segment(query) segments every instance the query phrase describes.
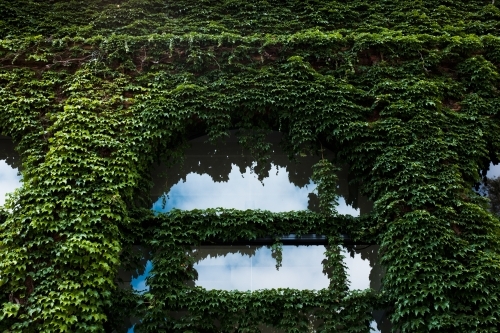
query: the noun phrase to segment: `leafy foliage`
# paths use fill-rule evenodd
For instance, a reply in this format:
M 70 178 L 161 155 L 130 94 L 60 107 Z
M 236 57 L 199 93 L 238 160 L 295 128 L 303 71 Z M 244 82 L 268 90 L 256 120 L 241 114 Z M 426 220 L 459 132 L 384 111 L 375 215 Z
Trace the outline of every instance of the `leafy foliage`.
M 256 330 L 259 324 L 267 324 L 290 331 L 308 331 L 316 320 L 321 322 L 318 329 L 327 332 L 333 329 L 349 332 L 359 332 L 366 331 L 369 323 L 369 311 L 376 302 L 376 296 L 369 291 L 347 293 L 345 273 L 339 246 L 340 240 L 338 236 L 345 226 L 355 223 L 356 219 L 350 216 L 338 216 L 331 220 L 326 220 L 322 214 L 306 212 L 272 213 L 267 211 L 251 210 L 244 211 L 221 209 L 187 211 L 173 210 L 169 213 L 152 216 L 149 225 L 151 251 L 155 254 L 153 258 L 153 270 L 148 282 L 152 292 L 144 295 L 146 308 L 138 311 L 144 313 L 144 317 L 141 329 L 148 331 L 163 329 L 170 331 L 182 331 L 188 329 L 197 331 L 216 330 L 217 322 L 222 325 L 218 330 L 227 331 L 237 328 L 241 330 Z M 314 232 L 333 235 L 329 241 L 331 245 L 326 254 L 325 271 L 329 271 L 331 280 L 330 288 L 318 292 L 283 289 L 248 292 L 209 291 L 198 287 L 193 289 L 184 282 L 196 280 L 197 274 L 193 267 L 194 261 L 189 254 L 191 246 L 206 242 L 227 242 L 288 234 L 292 230 L 300 235 Z M 179 317 L 176 313 L 181 309 L 189 312 L 190 316 Z
M 479 178 L 478 170 L 499 158 L 499 90 L 500 39 L 498 35 L 499 8 L 490 1 L 396 1 L 375 3 L 364 1 L 157 1 L 0 1 L 0 131 L 14 138 L 23 160 L 23 186 L 0 213 L 0 290 L 2 307 L 0 329 L 11 332 L 99 332 L 119 326 L 115 309 L 120 304 L 143 315 L 145 331 L 256 331 L 258 322 L 292 331 L 308 331 L 313 317 L 323 320 L 323 331 L 367 332 L 371 307 L 392 306 L 392 323 L 403 332 L 496 332 L 500 316 L 500 223 L 472 188 Z M 319 153 L 324 146 L 336 153 L 333 161 L 322 160 L 315 171 L 323 213 L 293 212 L 279 215 L 256 211 L 178 211 L 154 217 L 149 211 L 150 168 L 156 159 L 177 159 L 190 137 L 207 132 L 213 140 L 223 138 L 231 127 L 242 130 L 241 143 L 250 147 L 261 161 L 269 152 L 262 133 L 280 130 L 289 155 Z M 211 237 L 227 240 L 288 233 L 323 233 L 330 237 L 327 266 L 336 272 L 329 289 L 318 291 L 272 290 L 249 293 L 210 291 L 187 287 L 185 281 L 196 277 L 186 252 L 195 243 Z M 367 291 L 348 293 L 338 248 L 340 232 L 350 233 L 353 238 L 380 242 L 387 273 L 382 291 L 376 296 Z M 330 209 L 335 200 L 333 170 L 342 163 L 350 164 L 352 181 L 376 203 L 372 215 L 358 219 L 340 216 Z M 131 256 L 133 244 L 151 245 L 155 250 L 155 269 L 149 293 L 138 295 L 118 289 L 115 277 L 119 265 L 133 266 L 137 256 Z

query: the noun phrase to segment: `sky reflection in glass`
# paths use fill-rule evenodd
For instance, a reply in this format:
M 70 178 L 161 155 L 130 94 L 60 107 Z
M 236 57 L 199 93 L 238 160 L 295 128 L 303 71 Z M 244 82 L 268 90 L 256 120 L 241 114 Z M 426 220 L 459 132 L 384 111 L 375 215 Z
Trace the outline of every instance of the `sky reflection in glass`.
M 190 173 L 182 180 L 171 187 L 165 202 L 161 197 L 152 205 L 155 212 L 167 212 L 174 208 L 185 210 L 221 207 L 239 209 L 262 209 L 278 212 L 297 210 L 306 210 L 308 206 L 309 194 L 315 190 L 316 185 L 310 181 L 307 185 L 300 187 L 290 182 L 287 169 L 271 165 L 269 176 L 260 181 L 248 166 L 243 174 L 233 163 L 227 182 L 216 182 L 207 174 Z M 196 285 L 209 289 L 242 290 L 241 291 L 275 288 L 320 289 L 328 287 L 329 280 L 323 272 L 325 246 L 283 246 L 283 266 L 277 271 L 269 247 L 259 247 L 253 256 L 239 253 L 228 253 L 222 256 L 212 256 L 208 253 L 194 266 L 200 275 Z M 370 287 L 369 274 L 371 268 L 368 260 L 363 260 L 358 253 L 354 258 L 345 253 L 345 263 L 348 268 L 351 289 L 364 289 Z M 145 273 L 131 281 L 135 290 L 148 290 L 144 280 L 152 267 L 149 261 Z M 337 210 L 342 214 L 359 215 L 359 210 L 347 205 L 341 196 Z
M 487 173 L 487 177 L 490 178 L 495 178 L 500 176 L 500 164 L 495 165 L 492 163 L 490 163 L 489 169 Z
M 314 209 L 315 205 L 311 200 L 311 195 L 317 186 L 311 181 L 312 167 L 319 158 L 309 157 L 300 159 L 299 163 L 292 163 L 280 149 L 274 140 L 268 175 L 260 179 L 254 171 L 256 166 L 249 156 L 241 152 L 232 134 L 225 146 L 215 148 L 211 145 L 205 143 L 206 137 L 191 141 L 191 147 L 186 151 L 184 163 L 165 170 L 160 167 L 153 172 L 155 183 L 152 193 L 154 202 L 152 209 L 156 212 L 167 212 L 174 208 L 185 210 L 223 207 L 242 210 L 257 209 L 279 212 Z M 207 289 L 214 289 L 248 291 L 275 288 L 287 288 L 317 290 L 329 287 L 329 279 L 323 272 L 325 246 L 283 246 L 283 266 L 276 270 L 276 262 L 268 247 L 222 246 L 203 246 L 193 250 L 196 262 L 194 266 L 198 273 L 198 280 L 191 283 Z M 365 289 L 370 287 L 370 274 L 372 268 L 366 254 L 355 253 L 354 259 L 344 250 L 350 289 Z M 136 290 L 145 291 L 149 289 L 145 281 L 152 267 L 149 260 L 143 274 L 131 280 L 131 285 Z M 360 215 L 360 210 L 346 204 L 346 200 L 341 195 L 337 209 L 340 214 Z M 339 194 L 351 193 L 347 188 L 347 172 L 339 176 Z M 361 212 L 368 212 L 370 204 L 362 204 Z M 371 286 L 377 288 L 378 284 L 372 282 Z
M 20 186 L 20 181 L 21 177 L 18 173 L 17 169 L 10 166 L 4 160 L 0 160 L 0 206 L 4 205 L 7 193 L 10 193 Z
M 317 290 L 328 287 L 329 281 L 323 271 L 322 262 L 324 258 L 325 246 L 284 246 L 282 267 L 277 271 L 275 267 L 276 261 L 272 257 L 270 248 L 264 247 L 258 248 L 253 256 L 239 253 L 228 253 L 224 256 L 212 256 L 208 255 L 193 267 L 200 273 L 195 285 L 210 289 L 250 291 L 261 289 L 282 288 L 292 288 L 301 290 L 308 289 Z M 347 269 L 350 290 L 370 288 L 369 274 L 371 269 L 369 261 L 362 259 L 360 253 L 352 257 L 344 250 L 344 262 Z M 143 292 L 150 290 L 145 281 L 152 268 L 152 263 L 148 260 L 144 273 L 132 279 L 131 284 L 134 290 Z M 201 249 L 204 253 L 210 250 L 208 246 Z
M 315 190 L 316 186 L 311 180 L 304 188 L 297 186 L 290 182 L 286 169 L 279 169 L 273 164 L 271 168 L 270 176 L 265 178 L 261 183 L 248 166 L 245 173 L 241 173 L 236 165 L 232 164 L 228 182 L 214 182 L 210 175 L 193 173 L 188 174 L 185 181 L 180 181 L 171 187 L 166 199 L 166 205 L 160 197 L 154 204 L 152 209 L 156 212 L 167 212 L 174 208 L 184 210 L 214 208 L 221 207 L 239 209 L 259 209 L 277 212 L 304 210 L 308 209 L 308 195 Z M 347 214 L 359 217 L 359 209 L 355 209 L 351 206 L 346 205 L 344 198 L 340 197 L 337 209 L 340 214 Z
M 490 163 L 486 176 L 488 179 L 492 179 L 500 177 L 500 164 L 494 165 L 496 164 Z M 487 187 L 484 182 L 482 178 L 478 187 L 473 188 L 478 193 L 483 196 L 488 196 L 488 191 Z
M 208 289 L 251 291 L 262 289 L 281 288 L 292 288 L 302 290 L 306 289 L 315 290 L 327 288 L 329 284 L 329 279 L 323 272 L 322 262 L 325 258 L 325 246 L 283 246 L 283 255 L 282 266 L 277 270 L 275 266 L 276 262 L 272 256 L 271 249 L 267 247 L 234 246 L 225 246 L 221 247 L 211 246 L 205 246 L 196 249 L 195 256 L 203 259 L 194 266 L 200 276 L 195 284 Z M 370 269 L 369 262 L 361 259 L 359 254 L 352 258 L 344 250 L 345 262 L 348 268 L 350 284 L 350 289 L 365 289 L 370 287 L 370 282 L 368 276 Z M 228 253 L 221 256 L 213 253 L 219 251 L 233 252 L 239 248 L 243 251 L 239 253 Z M 243 254 L 247 250 L 256 249 L 255 255 Z
M 20 165 L 20 161 L 19 154 L 15 151 L 13 142 L 11 138 L 3 136 L 0 136 L 0 206 L 4 206 L 7 194 L 12 192 L 21 185 L 21 176 L 17 173 L 19 173 L 18 168 Z

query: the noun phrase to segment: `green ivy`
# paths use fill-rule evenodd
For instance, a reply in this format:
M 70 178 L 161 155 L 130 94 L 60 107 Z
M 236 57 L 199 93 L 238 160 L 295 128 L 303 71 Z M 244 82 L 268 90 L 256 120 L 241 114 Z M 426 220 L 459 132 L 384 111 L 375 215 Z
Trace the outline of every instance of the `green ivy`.
M 23 185 L 0 211 L 0 330 L 7 332 L 95 332 L 123 330 L 123 319 L 133 315 L 141 317 L 143 331 L 257 332 L 259 323 L 293 332 L 307 332 L 316 324 L 319 331 L 368 332 L 371 309 L 390 308 L 392 324 L 403 332 L 497 332 L 500 318 L 500 223 L 489 211 L 487 201 L 471 190 L 490 161 L 499 162 L 499 81 L 500 49 L 498 4 L 487 1 L 276 1 L 101 1 L 23 1 L 0 1 L 0 133 L 13 137 L 22 158 Z M 239 140 L 263 166 L 258 175 L 263 176 L 271 147 L 264 140 L 271 130 L 283 132 L 283 145 L 290 157 L 333 151 L 333 160 L 321 159 L 314 171 L 322 212 L 273 213 L 260 211 L 206 210 L 153 215 L 149 210 L 150 168 L 157 161 L 177 162 L 191 138 L 207 133 L 213 142 L 223 138 L 234 128 L 239 129 Z M 290 234 L 322 233 L 330 238 L 325 267 L 332 271 L 330 287 L 316 292 L 282 289 L 253 292 L 230 292 L 187 287 L 186 282 L 197 277 L 187 250 L 203 241 L 232 241 Z M 381 291 L 348 291 L 338 235 L 347 233 L 355 240 L 381 244 L 380 256 L 387 271 Z M 373 213 L 356 219 L 335 213 L 336 164 L 350 166 L 350 181 L 375 203 Z M 154 273 L 150 279 L 151 292 L 139 294 L 119 288 L 115 277 L 119 267 L 137 269 L 140 258 L 133 245 L 153 248 Z M 274 246 L 279 265 L 279 241 Z

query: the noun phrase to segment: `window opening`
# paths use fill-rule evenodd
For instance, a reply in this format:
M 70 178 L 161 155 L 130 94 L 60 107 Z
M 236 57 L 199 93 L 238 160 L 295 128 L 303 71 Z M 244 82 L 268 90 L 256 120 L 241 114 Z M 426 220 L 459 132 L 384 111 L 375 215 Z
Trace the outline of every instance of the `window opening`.
M 310 209 L 317 210 L 316 185 L 311 181 L 312 167 L 320 160 L 317 156 L 298 157 L 292 162 L 279 146 L 282 134 L 275 132 L 269 136 L 271 148 L 268 166 L 258 166 L 251 156 L 238 144 L 236 137 L 232 131 L 225 144 L 215 145 L 208 143 L 206 136 L 190 141 L 190 147 L 186 150 L 183 161 L 168 168 L 163 165 L 156 166 L 152 172 L 154 185 L 151 194 L 153 205 L 152 209 L 157 212 L 167 212 L 174 208 L 186 210 L 222 207 L 238 209 L 261 209 L 275 212 Z M 342 214 L 349 214 L 355 216 L 371 211 L 372 203 L 366 198 L 358 195 L 356 188 L 348 185 L 347 167 L 338 174 L 339 181 L 338 192 L 340 196 L 337 210 Z M 325 158 L 331 158 L 331 153 L 325 152 Z
M 481 178 L 480 182 L 476 184 L 473 189 L 481 196 L 486 197 L 490 200 L 489 205 L 490 210 L 493 214 L 500 215 L 500 164 L 494 164 L 490 162 L 488 169 L 484 177 L 480 171 Z
M 153 171 L 154 186 L 151 194 L 153 202 L 152 210 L 156 212 L 167 212 L 174 208 L 185 210 L 211 208 L 260 209 L 278 212 L 297 210 L 316 210 L 317 204 L 314 191 L 317 186 L 311 181 L 312 167 L 319 159 L 315 157 L 299 158 L 293 164 L 279 147 L 280 133 L 274 133 L 271 137 L 272 151 L 265 178 L 256 172 L 257 166 L 251 157 L 247 155 L 237 143 L 236 138 L 232 132 L 225 145 L 217 146 L 207 143 L 207 137 L 195 139 L 185 153 L 183 163 L 167 168 L 158 165 Z M 283 260 L 281 270 L 276 270 L 276 263 L 268 247 L 257 244 L 249 245 L 243 240 L 239 245 L 213 246 L 204 245 L 192 249 L 197 261 L 194 268 L 198 271 L 198 281 L 187 282 L 208 289 L 238 290 L 242 291 L 277 288 L 311 289 L 318 290 L 328 287 L 329 280 L 323 269 L 325 245 L 303 246 L 283 246 Z M 343 250 L 350 282 L 350 289 L 380 288 L 380 280 L 383 272 L 376 261 L 378 246 L 362 247 L 352 246 Z M 340 214 L 348 214 L 358 216 L 371 210 L 372 204 L 365 198 L 358 196 L 357 190 L 348 185 L 346 168 L 339 173 L 339 204 L 337 209 Z M 149 290 L 146 280 L 152 269 L 151 261 L 147 261 L 143 275 L 131 277 L 129 281 L 133 289 L 143 292 Z M 293 240 L 294 234 L 287 237 Z M 372 327 L 377 331 L 375 323 Z
M 283 255 L 282 266 L 277 269 L 275 260 L 272 256 L 271 248 L 263 246 L 240 246 L 202 246 L 193 248 L 193 255 L 196 261 L 194 267 L 198 273 L 198 280 L 192 284 L 208 289 L 219 289 L 228 290 L 251 291 L 262 289 L 283 288 L 318 290 L 327 288 L 329 284 L 328 274 L 324 271 L 323 262 L 326 258 L 324 254 L 326 247 L 317 245 L 309 246 L 283 246 Z M 371 288 L 369 278 L 370 262 L 362 259 L 358 252 L 352 258 L 344 248 L 343 252 L 349 277 L 351 290 Z
M 20 160 L 19 155 L 14 149 L 14 145 L 11 138 L 0 136 L 0 206 L 3 206 L 5 203 L 6 197 L 8 193 L 12 193 L 16 188 L 20 187 L 21 177 L 19 173 L 19 168 Z

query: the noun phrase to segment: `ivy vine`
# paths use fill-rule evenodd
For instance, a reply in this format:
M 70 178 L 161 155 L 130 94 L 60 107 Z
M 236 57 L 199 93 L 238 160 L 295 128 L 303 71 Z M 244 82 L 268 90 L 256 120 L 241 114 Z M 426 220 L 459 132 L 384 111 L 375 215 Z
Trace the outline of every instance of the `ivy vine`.
M 480 179 L 479 172 L 499 160 L 500 60 L 499 7 L 490 1 L 396 1 L 375 3 L 366 1 L 196 1 L 22 1 L 0 1 L 0 132 L 13 138 L 22 159 L 23 184 L 0 211 L 0 330 L 7 332 L 96 332 L 122 330 L 123 317 L 140 315 L 143 331 L 256 332 L 260 323 L 293 332 L 321 331 L 368 332 L 371 309 L 390 307 L 393 326 L 403 332 L 496 332 L 500 318 L 500 223 L 489 211 L 487 201 L 472 190 Z M 256 158 L 265 161 L 269 148 L 264 141 L 266 130 L 280 130 L 289 156 L 320 154 L 324 146 L 334 153 L 333 160 L 322 159 L 315 171 L 322 213 L 294 212 L 279 214 L 257 211 L 175 211 L 155 217 L 150 211 L 151 167 L 157 160 L 177 160 L 190 138 L 206 132 L 214 142 L 234 128 L 241 129 L 240 143 L 253 148 Z M 203 290 L 186 286 L 186 281 L 197 278 L 187 251 L 198 242 L 212 238 L 222 240 L 251 239 L 260 235 L 280 235 L 290 233 L 321 233 L 330 237 L 326 264 L 333 272 L 330 288 L 315 292 L 280 289 L 250 293 Z M 348 291 L 339 248 L 341 233 L 381 245 L 381 259 L 387 271 L 381 291 Z M 359 218 L 340 216 L 334 210 L 335 165 L 349 164 L 351 179 L 375 204 L 373 214 Z M 150 280 L 151 291 L 141 295 L 119 288 L 115 278 L 119 267 L 136 267 L 140 256 L 132 249 L 139 244 L 153 248 L 154 273 Z

